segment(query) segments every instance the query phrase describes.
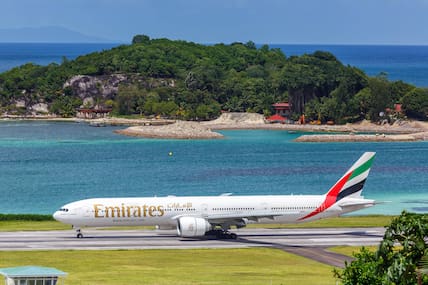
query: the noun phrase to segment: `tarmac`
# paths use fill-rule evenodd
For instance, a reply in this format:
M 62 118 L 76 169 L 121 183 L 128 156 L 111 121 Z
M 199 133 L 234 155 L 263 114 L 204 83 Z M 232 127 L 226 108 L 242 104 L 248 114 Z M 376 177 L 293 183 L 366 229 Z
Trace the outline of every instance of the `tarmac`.
M 220 240 L 208 238 L 181 238 L 176 235 L 176 231 L 132 230 L 83 229 L 84 238 L 80 239 L 76 238 L 75 230 L 59 231 L 0 232 L 0 251 L 47 250 L 106 250 L 129 249 L 184 249 L 207 248 L 232 248 L 265 247 L 277 248 L 288 252 L 306 257 L 332 266 L 343 267 L 345 261 L 351 261 L 350 257 L 330 252 L 327 248 L 335 246 L 363 246 L 378 245 L 382 239 L 384 232 L 384 228 L 336 228 L 302 229 L 247 229 L 232 230 L 239 236 L 237 240 Z

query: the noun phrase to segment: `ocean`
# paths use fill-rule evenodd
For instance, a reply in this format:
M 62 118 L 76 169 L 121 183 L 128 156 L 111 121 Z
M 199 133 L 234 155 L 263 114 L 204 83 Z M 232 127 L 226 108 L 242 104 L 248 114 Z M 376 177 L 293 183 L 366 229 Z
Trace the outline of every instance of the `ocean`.
M 287 56 L 300 55 L 306 53 L 311 53 L 318 50 L 328 51 L 334 54 L 343 64 L 347 64 L 358 67 L 371 76 L 375 76 L 383 72 L 387 73 L 389 80 L 402 80 L 420 87 L 428 87 L 428 46 L 389 46 L 353 45 L 286 45 L 270 44 L 270 48 L 280 48 Z M 82 55 L 92 52 L 105 50 L 120 45 L 116 43 L 90 44 L 65 44 L 43 43 L 0 43 L 0 73 L 15 67 L 29 62 L 44 65 L 54 62 L 61 63 L 64 57 L 70 60 Z
M 365 151 L 377 151 L 375 161 L 363 192 L 366 198 L 374 199 L 384 203 L 356 213 L 361 214 L 398 214 L 404 209 L 416 212 L 428 212 L 428 142 L 394 143 L 296 143 L 292 140 L 301 134 L 284 131 L 246 130 L 221 131 L 227 138 L 219 140 L 169 140 L 130 138 L 112 133 L 117 127 L 92 127 L 83 123 L 4 121 L 0 123 L 0 213 L 52 213 L 63 204 L 76 200 L 93 197 L 124 197 L 182 195 L 217 195 L 230 192 L 234 195 L 303 194 L 324 194 Z
M 10 69 L 30 62 L 36 64 L 43 65 L 47 65 L 51 63 L 61 63 L 64 57 L 70 60 L 77 58 L 78 56 L 87 54 L 93 52 L 111 49 L 111 48 L 120 45 L 117 43 L 0 43 L 0 73 Z

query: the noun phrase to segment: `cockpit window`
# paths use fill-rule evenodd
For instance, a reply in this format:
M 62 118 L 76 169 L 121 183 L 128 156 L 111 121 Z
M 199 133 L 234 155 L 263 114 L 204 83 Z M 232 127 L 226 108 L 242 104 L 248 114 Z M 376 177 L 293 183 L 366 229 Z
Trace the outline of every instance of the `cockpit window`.
M 67 212 L 70 211 L 66 208 L 60 208 L 59 211 L 63 212 Z

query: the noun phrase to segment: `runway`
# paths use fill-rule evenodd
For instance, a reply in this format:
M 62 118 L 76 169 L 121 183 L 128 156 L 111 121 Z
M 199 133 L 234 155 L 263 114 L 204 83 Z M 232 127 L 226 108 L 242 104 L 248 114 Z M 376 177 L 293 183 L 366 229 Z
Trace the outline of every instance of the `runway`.
M 204 238 L 198 239 L 177 237 L 175 231 L 133 230 L 111 230 L 83 229 L 84 239 L 76 239 L 74 231 L 37 231 L 15 232 L 0 232 L 0 250 L 62 250 L 66 249 L 81 250 L 122 249 L 173 249 L 243 247 L 264 246 L 325 247 L 344 245 L 352 246 L 375 245 L 381 241 L 384 232 L 384 228 L 325 228 L 321 229 L 242 229 L 232 231 L 238 234 L 238 240 L 217 240 Z
M 377 245 L 382 239 L 384 232 L 384 228 L 334 228 L 312 229 L 247 229 L 232 230 L 238 235 L 238 240 L 218 240 L 205 238 L 195 239 L 177 237 L 175 231 L 133 230 L 117 230 L 83 229 L 84 239 L 76 239 L 74 230 L 59 231 L 0 232 L 0 251 L 29 250 L 96 250 L 119 249 L 174 249 L 219 248 L 268 247 L 278 248 L 332 265 L 339 266 L 348 258 L 335 254 L 331 255 L 325 248 L 336 246 L 360 246 Z

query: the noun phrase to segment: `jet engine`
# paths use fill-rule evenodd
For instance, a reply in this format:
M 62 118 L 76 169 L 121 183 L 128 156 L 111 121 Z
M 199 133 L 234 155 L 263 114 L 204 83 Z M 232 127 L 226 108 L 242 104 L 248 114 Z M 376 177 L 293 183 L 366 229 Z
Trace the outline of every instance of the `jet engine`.
M 204 236 L 206 232 L 207 232 L 211 229 L 211 225 L 208 221 L 203 218 L 191 217 L 182 217 L 178 219 L 177 230 L 179 236 L 184 237 L 193 237 Z

